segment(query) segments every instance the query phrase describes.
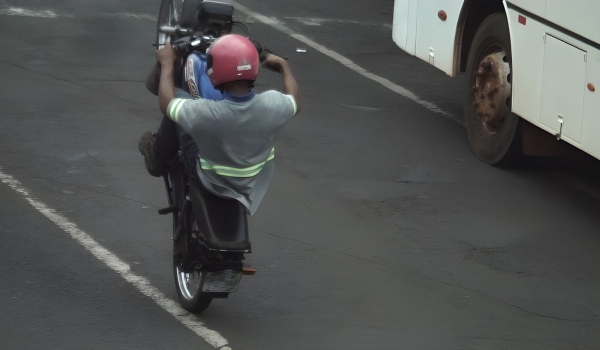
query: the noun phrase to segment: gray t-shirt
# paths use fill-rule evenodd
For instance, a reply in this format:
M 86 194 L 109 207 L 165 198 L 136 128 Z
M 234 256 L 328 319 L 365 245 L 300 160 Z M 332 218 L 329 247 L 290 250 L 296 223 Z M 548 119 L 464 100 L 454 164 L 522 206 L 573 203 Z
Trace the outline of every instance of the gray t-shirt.
M 273 161 L 275 137 L 277 132 L 298 110 L 293 96 L 283 94 L 277 91 L 269 91 L 258 94 L 252 92 L 244 96 L 233 96 L 225 93 L 225 99 L 220 101 L 201 99 L 173 99 L 167 109 L 167 116 L 192 136 L 199 148 L 199 157 L 197 165 L 198 176 L 203 186 L 216 195 L 239 200 L 253 215 L 264 196 L 273 175 L 274 167 Z

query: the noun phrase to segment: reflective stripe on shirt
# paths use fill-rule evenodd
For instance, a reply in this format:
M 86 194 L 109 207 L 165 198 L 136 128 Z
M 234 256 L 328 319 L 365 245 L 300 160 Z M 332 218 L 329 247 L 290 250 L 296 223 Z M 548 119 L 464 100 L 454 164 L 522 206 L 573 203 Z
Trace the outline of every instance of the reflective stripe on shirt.
M 186 99 L 180 99 L 176 98 L 171 101 L 168 107 L 168 117 L 176 123 L 177 123 L 178 119 L 178 114 L 181 108 L 186 101 Z
M 292 102 L 294 111 L 293 109 L 293 115 L 296 115 L 297 111 L 297 104 L 295 98 L 291 95 L 284 95 L 287 96 Z
M 222 176 L 233 177 L 252 177 L 258 174 L 262 169 L 266 163 L 274 158 L 274 147 L 266 161 L 250 167 L 246 168 L 237 168 L 218 165 L 212 164 L 207 160 L 199 157 L 200 165 L 203 170 L 214 171 L 218 174 Z

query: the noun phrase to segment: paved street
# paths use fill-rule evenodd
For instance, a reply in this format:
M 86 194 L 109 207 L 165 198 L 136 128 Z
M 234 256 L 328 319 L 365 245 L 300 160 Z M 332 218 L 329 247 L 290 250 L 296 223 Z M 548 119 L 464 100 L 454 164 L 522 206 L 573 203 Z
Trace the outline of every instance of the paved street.
M 599 349 L 600 345 L 600 162 L 580 153 L 570 159 L 530 159 L 518 168 L 494 168 L 473 157 L 462 122 L 462 77 L 451 78 L 427 64 L 402 52 L 391 40 L 393 0 L 236 0 L 251 12 L 277 20 L 287 29 L 282 31 L 238 9 L 236 17 L 249 23 L 253 37 L 287 58 L 301 88 L 303 110 L 278 134 L 275 176 L 264 202 L 249 222 L 253 253 L 246 259 L 259 273 L 243 277 L 239 290 L 227 299 L 216 299 L 202 315 L 191 319 L 201 327 L 196 333 L 180 321 L 188 316 L 163 305 L 177 298 L 172 274 L 171 219 L 156 214 L 166 203 L 162 181 L 147 174 L 136 143 L 143 131 L 157 129 L 161 118 L 157 98 L 145 90 L 143 81 L 154 63 L 155 20 L 161 0 L 0 0 L 0 249 L 0 349 L 224 349 L 347 349 Z M 404 97 L 289 35 L 300 35 L 440 107 L 438 113 Z M 134 278 L 106 264 L 72 237 L 82 231 L 130 267 Z M 263 69 L 256 86 L 259 91 L 282 88 L 279 76 Z M 212 344 L 199 334 L 211 330 L 223 341 Z M 155 288 L 162 296 L 146 296 L 138 288 Z M 132 283 L 139 276 L 149 282 Z

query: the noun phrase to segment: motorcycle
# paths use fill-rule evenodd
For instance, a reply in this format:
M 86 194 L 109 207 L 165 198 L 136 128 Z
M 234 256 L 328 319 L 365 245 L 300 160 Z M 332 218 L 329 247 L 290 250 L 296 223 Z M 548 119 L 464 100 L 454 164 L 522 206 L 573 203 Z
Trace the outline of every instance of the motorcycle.
M 164 178 L 169 207 L 159 210 L 160 215 L 173 215 L 173 269 L 176 288 L 181 305 L 190 312 L 199 313 L 205 310 L 214 298 L 227 298 L 230 293 L 236 290 L 243 275 L 253 275 L 257 270 L 244 266 L 245 254 L 251 253 L 248 228 L 248 215 L 245 207 L 236 200 L 219 197 L 209 192 L 196 180 L 188 179 L 183 164 L 183 155 L 180 150 L 178 158 L 172 161 Z M 218 37 L 232 32 L 233 26 L 239 26 L 249 34 L 249 29 L 245 24 L 233 20 L 234 7 L 230 4 L 205 0 L 162 0 L 158 21 L 156 46 L 160 47 L 169 41 L 177 53 L 175 86 L 196 97 L 215 99 L 221 94 L 213 88 L 206 73 L 207 50 Z M 146 82 L 146 88 L 158 96 L 158 82 L 160 75 L 160 67 L 157 63 Z M 262 62 L 269 51 L 256 44 Z

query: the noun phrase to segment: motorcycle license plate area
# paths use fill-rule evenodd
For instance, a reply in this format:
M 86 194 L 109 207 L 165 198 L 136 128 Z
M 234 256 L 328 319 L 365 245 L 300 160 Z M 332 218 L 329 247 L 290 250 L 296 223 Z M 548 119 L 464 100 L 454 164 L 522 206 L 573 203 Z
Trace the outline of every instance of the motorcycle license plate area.
M 226 270 L 222 270 L 224 271 L 210 272 L 203 273 L 204 279 L 202 286 L 202 292 L 217 293 L 232 292 L 236 290 L 239 285 L 242 275 L 242 271 Z

